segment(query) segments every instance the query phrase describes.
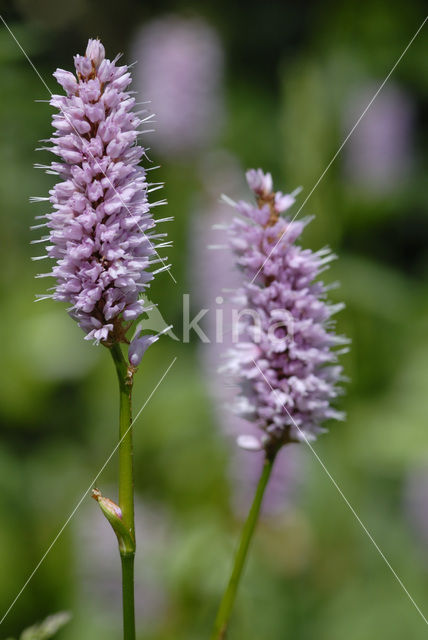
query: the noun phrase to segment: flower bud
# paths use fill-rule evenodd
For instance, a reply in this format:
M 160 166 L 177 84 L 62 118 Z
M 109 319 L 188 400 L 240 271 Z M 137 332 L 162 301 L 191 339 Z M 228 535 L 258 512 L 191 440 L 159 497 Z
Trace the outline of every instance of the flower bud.
M 98 489 L 94 488 L 92 491 L 92 496 L 98 503 L 104 515 L 111 525 L 118 539 L 120 552 L 131 552 L 135 551 L 135 542 L 130 532 L 125 525 L 122 518 L 122 511 L 118 505 L 108 498 L 104 497 Z
M 131 342 L 128 353 L 128 356 L 130 364 L 135 367 L 139 365 L 145 352 L 153 342 L 157 341 L 157 337 L 153 335 L 145 335 L 135 339 Z
M 97 39 L 89 39 L 85 54 L 85 56 L 91 60 L 94 64 L 97 69 L 105 57 L 105 51 L 104 47 L 101 42 Z
M 148 334 L 140 336 L 141 333 L 140 324 L 129 346 L 128 356 L 129 362 L 133 367 L 137 367 L 140 363 L 145 352 L 152 344 L 158 340 L 160 336 L 166 333 L 172 329 L 172 325 L 170 325 L 156 335 Z
M 265 173 L 260 169 L 251 169 L 246 172 L 246 176 L 247 182 L 251 190 L 255 192 L 258 196 L 265 196 L 269 195 L 272 191 L 273 185 L 272 177 L 270 173 Z

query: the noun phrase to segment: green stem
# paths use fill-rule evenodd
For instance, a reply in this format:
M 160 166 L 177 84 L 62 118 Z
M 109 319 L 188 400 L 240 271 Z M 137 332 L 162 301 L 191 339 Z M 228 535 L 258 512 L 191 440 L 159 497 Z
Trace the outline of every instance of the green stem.
M 122 514 L 122 520 L 130 534 L 130 542 L 120 549 L 122 569 L 123 617 L 123 624 L 124 640 L 135 640 L 134 583 L 135 530 L 134 523 L 134 495 L 132 431 L 130 427 L 132 420 L 131 404 L 133 379 L 119 344 L 114 344 L 110 349 L 118 376 L 120 396 L 119 445 L 119 504 Z
M 121 553 L 122 577 L 122 590 L 123 612 L 123 624 L 124 640 L 135 640 L 135 622 L 134 599 L 134 557 L 135 553 Z
M 228 585 L 221 601 L 218 611 L 212 635 L 210 640 L 224 640 L 227 630 L 242 573 L 250 545 L 258 519 L 263 498 L 272 470 L 276 454 L 276 452 L 271 455 L 266 457 L 262 471 L 251 508 L 244 526 L 238 548 L 235 556 L 233 568 Z

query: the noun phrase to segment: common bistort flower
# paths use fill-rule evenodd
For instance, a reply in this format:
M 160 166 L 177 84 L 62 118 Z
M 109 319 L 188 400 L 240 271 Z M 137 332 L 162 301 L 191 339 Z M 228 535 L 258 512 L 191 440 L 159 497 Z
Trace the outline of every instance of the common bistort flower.
M 242 434 L 237 441 L 244 448 L 255 450 L 262 449 L 275 451 L 288 442 L 312 439 L 322 430 L 321 424 L 328 419 L 342 419 L 343 415 L 330 405 L 340 392 L 338 384 L 343 379 L 341 366 L 336 364 L 339 351 L 335 347 L 346 344 L 347 340 L 335 334 L 332 317 L 343 305 L 331 305 L 326 300 L 327 288 L 317 277 L 334 257 L 328 248 L 314 252 L 295 243 L 309 220 L 297 221 L 280 215 L 295 202 L 294 194 L 288 195 L 273 191 L 272 176 L 259 170 L 247 171 L 247 181 L 255 195 L 256 203 L 226 201 L 233 205 L 239 215 L 227 227 L 229 243 L 241 272 L 242 283 L 233 296 L 233 302 L 238 312 L 236 332 L 239 338 L 227 354 L 227 363 L 224 370 L 239 381 L 240 389 L 235 408 L 239 414 L 256 425 L 263 432 L 260 439 L 251 434 Z
M 147 195 L 150 189 L 146 179 L 146 170 L 139 165 L 145 150 L 137 144 L 140 126 L 149 116 L 143 119 L 133 111 L 135 99 L 126 89 L 132 80 L 127 65 L 117 66 L 118 56 L 112 61 L 106 59 L 103 45 L 97 40 L 89 40 L 85 55 L 76 55 L 74 59 L 76 74 L 60 69 L 53 74 L 67 95 L 53 95 L 49 103 L 59 111 L 53 115 L 52 122 L 55 131 L 49 141 L 53 146 L 45 147 L 60 158 L 44 169 L 58 176 L 60 181 L 51 189 L 49 198 L 34 198 L 34 200 L 49 200 L 53 209 L 42 217 L 50 233 L 40 241 L 47 242 L 46 257 L 55 261 L 51 272 L 39 275 L 55 277 L 56 283 L 48 297 L 69 303 L 69 312 L 86 334 L 85 339 L 110 345 L 116 342 L 126 342 L 125 334 L 134 320 L 144 312 L 144 304 L 140 296 L 156 273 L 168 268 L 157 254 L 157 249 L 168 244 L 158 240 L 165 236 L 154 231 L 156 223 L 151 214 Z M 137 332 L 130 351 L 135 366 L 150 342 L 148 335 L 141 338 Z M 156 271 L 150 271 L 153 264 L 159 262 L 163 265 Z
M 207 389 L 212 402 L 216 423 L 229 442 L 234 441 L 243 433 L 256 437 L 259 433 L 257 427 L 229 410 L 236 393 L 236 386 L 217 373 L 223 361 L 224 351 L 234 345 L 232 322 L 236 305 L 230 298 L 230 291 L 236 289 L 241 285 L 242 275 L 235 267 L 235 255 L 229 250 L 212 250 L 207 260 L 207 247 L 215 247 L 218 240 L 218 228 L 223 229 L 224 207 L 217 196 L 227 185 L 227 192 L 235 197 L 243 196 L 246 191 L 241 167 L 237 159 L 228 154 L 216 152 L 207 157 L 201 173 L 204 189 L 200 207 L 195 210 L 190 230 L 190 246 L 192 250 L 192 260 L 191 267 L 192 287 L 198 308 L 211 310 L 206 316 L 203 329 L 211 342 L 201 344 L 198 350 L 202 369 L 207 381 Z M 305 475 L 302 471 L 304 467 L 303 453 L 298 445 L 285 447 L 277 457 L 269 484 L 266 489 L 262 508 L 265 515 L 278 516 L 297 506 L 300 489 Z M 264 461 L 263 451 L 254 452 L 250 455 L 240 447 L 234 446 L 228 464 L 232 505 L 238 514 L 243 515 L 254 493 Z

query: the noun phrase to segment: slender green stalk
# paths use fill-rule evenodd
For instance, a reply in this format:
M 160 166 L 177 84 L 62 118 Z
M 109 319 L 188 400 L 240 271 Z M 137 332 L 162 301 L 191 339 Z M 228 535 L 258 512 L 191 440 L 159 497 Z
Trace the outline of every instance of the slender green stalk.
M 225 640 L 229 622 L 245 562 L 258 519 L 263 498 L 272 470 L 276 454 L 274 452 L 271 456 L 266 456 L 263 468 L 255 494 L 251 508 L 244 526 L 238 548 L 235 556 L 233 568 L 228 585 L 223 595 L 218 611 L 212 635 L 210 640 Z
M 114 344 L 110 349 L 115 365 L 118 377 L 120 394 L 119 447 L 119 505 L 122 512 L 122 520 L 130 534 L 130 541 L 120 547 L 120 551 L 122 567 L 123 621 L 123 628 L 124 640 L 135 640 L 134 581 L 135 534 L 134 519 L 134 493 L 132 428 L 130 427 L 132 420 L 131 405 L 133 378 L 118 344 Z
M 135 553 L 121 553 L 122 575 L 122 590 L 123 612 L 123 622 L 124 640 L 135 640 L 135 621 L 134 598 L 134 559 Z

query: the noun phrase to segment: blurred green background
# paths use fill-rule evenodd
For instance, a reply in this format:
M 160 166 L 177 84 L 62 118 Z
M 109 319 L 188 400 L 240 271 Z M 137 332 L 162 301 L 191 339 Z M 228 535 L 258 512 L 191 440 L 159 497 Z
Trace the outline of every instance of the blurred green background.
M 71 69 L 73 54 L 84 51 L 88 37 L 100 36 L 110 57 L 123 50 L 125 62 L 132 62 L 140 46 L 152 62 L 154 77 L 146 70 L 147 87 L 136 87 L 146 101 L 150 87 L 175 80 L 156 76 L 157 59 L 163 56 L 169 29 L 158 38 L 155 25 L 182 20 L 205 26 L 193 57 L 201 66 L 187 69 L 186 93 L 169 107 L 186 122 L 202 115 L 198 140 L 172 140 L 160 105 L 159 138 L 147 133 L 157 180 L 165 181 L 163 216 L 174 216 L 174 222 L 164 226 L 175 245 L 168 253 L 176 283 L 163 272 L 150 290 L 164 318 L 181 334 L 181 296 L 198 286 L 199 269 L 193 254 L 208 211 L 221 192 L 235 190 L 212 169 L 226 158 L 241 169 L 260 166 L 272 172 L 277 186 L 287 192 L 302 184 L 301 205 L 424 18 L 424 3 L 413 0 L 358 2 L 198 2 L 18 0 L 1 4 L 1 14 L 53 92 L 56 66 Z M 315 449 L 423 612 L 428 616 L 428 253 L 428 192 L 425 184 L 428 166 L 428 40 L 425 26 L 301 212 L 316 217 L 304 234 L 304 243 L 315 250 L 328 243 L 339 256 L 325 278 L 342 284 L 331 296 L 347 305 L 338 318 L 338 330 L 352 338 L 352 350 L 342 359 L 350 382 L 341 404 L 349 417 L 316 442 Z M 34 280 L 39 265 L 30 261 L 33 217 L 44 212 L 43 205 L 28 205 L 28 197 L 46 195 L 54 180 L 32 166 L 50 161 L 47 152 L 35 152 L 39 140 L 50 136 L 50 115 L 47 90 L 5 28 L 1 25 L 0 234 L 2 238 L 0 412 L 0 618 L 8 608 L 115 445 L 117 401 L 114 372 L 106 350 L 89 345 L 59 303 L 33 301 L 46 282 Z M 208 636 L 243 519 L 233 505 L 235 488 L 230 469 L 235 444 L 224 437 L 209 388 L 215 373 L 208 375 L 197 339 L 188 344 L 164 338 L 147 352 L 136 380 L 135 409 L 141 407 L 175 356 L 176 363 L 142 412 L 135 429 L 138 538 L 137 591 L 139 640 L 199 640 Z M 229 640 L 337 640 L 426 638 L 426 625 L 314 456 L 304 451 L 296 498 L 262 518 L 235 611 Z M 17 637 L 21 630 L 57 610 L 71 610 L 74 619 L 57 635 L 65 640 L 113 639 L 120 637 L 119 562 L 114 538 L 90 497 L 86 498 L 0 627 L 0 638 Z M 114 457 L 96 483 L 108 496 L 115 498 L 116 461 Z M 216 108 L 204 122 L 204 109 Z

